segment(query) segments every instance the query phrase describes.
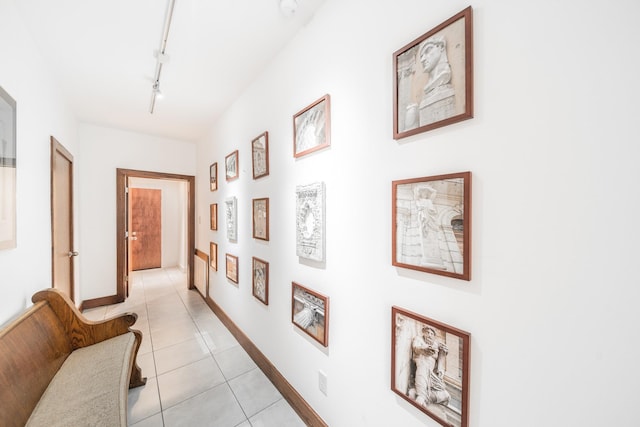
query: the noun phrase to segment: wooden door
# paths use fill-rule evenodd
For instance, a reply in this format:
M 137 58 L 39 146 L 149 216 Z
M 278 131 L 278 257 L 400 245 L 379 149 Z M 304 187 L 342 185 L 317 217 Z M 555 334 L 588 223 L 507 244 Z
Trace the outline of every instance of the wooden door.
M 78 254 L 73 248 L 73 157 L 55 138 L 51 136 L 51 196 L 52 234 L 52 286 L 66 293 L 74 301 L 74 259 Z
M 152 189 L 130 188 L 130 204 L 131 220 L 129 230 L 129 241 L 130 245 L 129 249 L 131 256 L 131 270 L 141 270 L 161 267 L 161 190 Z

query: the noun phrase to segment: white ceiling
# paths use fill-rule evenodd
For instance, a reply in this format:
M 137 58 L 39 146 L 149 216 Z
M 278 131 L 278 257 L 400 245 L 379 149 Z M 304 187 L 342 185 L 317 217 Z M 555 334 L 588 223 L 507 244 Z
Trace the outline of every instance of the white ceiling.
M 268 64 L 297 32 L 307 23 L 324 0 L 298 0 L 298 9 L 292 17 L 286 17 L 281 13 L 278 0 L 176 0 L 166 51 L 170 59 L 162 68 L 160 88 L 165 97 L 156 102 L 153 115 L 149 113 L 156 60 L 154 54 L 160 47 L 168 0 L 20 0 L 15 3 L 23 16 L 24 22 L 44 56 L 50 70 L 80 121 L 184 140 L 197 140 L 209 130 L 216 119 Z

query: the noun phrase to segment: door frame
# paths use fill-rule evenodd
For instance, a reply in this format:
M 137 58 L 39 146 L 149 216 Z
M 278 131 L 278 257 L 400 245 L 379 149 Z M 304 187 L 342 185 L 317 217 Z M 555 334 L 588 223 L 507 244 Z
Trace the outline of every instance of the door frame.
M 128 210 L 127 203 L 127 186 L 129 178 L 143 178 L 180 181 L 188 183 L 187 208 L 187 281 L 188 289 L 194 289 L 193 279 L 195 244 L 195 177 L 193 176 L 117 168 L 116 173 L 116 223 L 117 271 L 116 276 L 117 302 L 123 302 L 128 294 L 128 270 L 127 266 L 128 248 L 128 239 L 126 232 Z

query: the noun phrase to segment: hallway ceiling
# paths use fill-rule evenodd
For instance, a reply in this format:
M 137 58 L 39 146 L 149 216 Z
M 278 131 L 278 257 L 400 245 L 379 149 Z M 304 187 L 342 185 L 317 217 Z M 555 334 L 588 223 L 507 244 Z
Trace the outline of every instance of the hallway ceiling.
M 281 13 L 278 0 L 176 0 L 166 50 L 170 60 L 162 68 L 160 87 L 164 97 L 156 102 L 153 115 L 149 113 L 156 60 L 154 53 L 160 48 L 168 1 L 164 0 L 120 0 L 98 1 L 76 0 L 20 0 L 15 3 L 56 82 L 80 121 L 182 140 L 196 140 L 205 135 L 219 116 L 264 69 L 279 52 L 312 17 L 324 0 L 298 0 L 298 9 L 292 17 L 286 17 Z

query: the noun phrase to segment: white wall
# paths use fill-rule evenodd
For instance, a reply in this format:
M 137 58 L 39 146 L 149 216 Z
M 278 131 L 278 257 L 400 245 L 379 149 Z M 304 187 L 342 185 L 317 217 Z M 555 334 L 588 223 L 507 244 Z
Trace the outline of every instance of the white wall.
M 331 426 L 433 426 L 438 425 L 390 391 L 390 309 L 396 305 L 471 332 L 470 425 L 475 427 L 640 425 L 636 405 L 640 349 L 635 339 L 640 318 L 636 242 L 640 236 L 640 200 L 636 117 L 640 82 L 637 76 L 640 2 L 574 2 L 482 0 L 474 1 L 476 106 L 474 119 L 398 141 L 392 139 L 392 53 L 468 5 L 461 1 L 379 0 L 327 0 L 325 6 L 224 116 L 198 148 L 198 248 L 207 251 L 209 241 L 218 242 L 221 269 L 211 274 L 211 295 Z M 473 174 L 473 273 L 469 282 L 391 267 L 391 180 L 470 170 Z M 294 186 L 317 181 L 326 182 L 327 249 L 325 265 L 318 267 L 300 262 L 295 254 Z M 292 157 L 292 115 L 327 92 L 332 96 L 332 147 L 297 160 Z M 325 350 L 291 325 L 291 280 L 330 296 L 330 346 Z M 224 216 L 217 232 L 208 231 L 208 205 L 232 195 L 239 199 L 239 242 L 231 244 L 224 235 Z M 270 197 L 272 239 L 266 243 L 251 239 L 251 198 Z M 271 176 L 253 182 L 251 175 L 250 140 L 269 130 Z M 270 304 L 266 307 L 251 296 L 251 256 L 270 261 Z M 240 180 L 224 183 L 224 156 L 239 148 Z M 225 280 L 224 253 L 239 255 L 240 285 Z M 219 164 L 219 191 L 208 192 L 209 163 Z M 317 370 L 328 373 L 328 397 L 318 391 Z
M 79 169 L 80 177 L 80 185 L 79 192 L 81 201 L 80 210 L 80 255 L 81 259 L 80 278 L 82 284 L 81 293 L 81 301 L 116 294 L 116 169 L 120 168 L 195 176 L 196 168 L 195 152 L 197 147 L 194 143 L 156 137 L 148 135 L 85 124 L 80 124 L 79 129 L 82 162 Z
M 48 70 L 39 51 L 25 27 L 13 1 L 1 0 L 0 5 L 0 85 L 17 101 L 17 248 L 0 251 L 0 324 L 16 315 L 31 304 L 31 295 L 42 288 L 51 287 L 51 256 L 50 139 L 52 135 L 68 149 L 75 157 L 77 153 L 77 136 L 75 119 Z

